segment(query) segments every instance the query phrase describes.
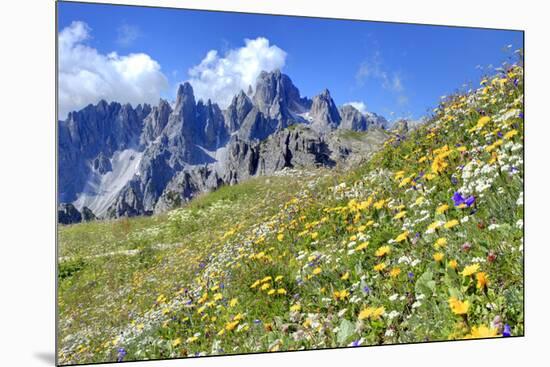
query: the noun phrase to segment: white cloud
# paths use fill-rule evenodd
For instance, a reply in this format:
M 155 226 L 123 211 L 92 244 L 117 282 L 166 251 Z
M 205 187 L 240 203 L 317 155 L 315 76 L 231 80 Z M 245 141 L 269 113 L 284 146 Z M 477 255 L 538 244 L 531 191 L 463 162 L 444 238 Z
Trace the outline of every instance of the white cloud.
M 356 109 L 361 113 L 364 114 L 367 112 L 368 112 L 367 107 L 365 103 L 361 101 L 351 101 L 343 104 L 346 105 L 350 105 Z
M 245 46 L 240 48 L 228 50 L 221 58 L 217 50 L 210 50 L 199 64 L 189 69 L 190 82 L 193 87 L 196 98 L 205 100 L 210 99 L 224 108 L 231 102 L 232 97 L 241 90 L 247 91 L 250 84 L 254 89 L 256 79 L 262 70 L 271 71 L 282 68 L 285 64 L 286 52 L 274 45 L 270 45 L 269 39 L 261 37 L 254 39 L 244 39 Z
M 355 76 L 356 82 L 359 86 L 363 86 L 366 80 L 369 79 L 377 80 L 382 88 L 388 90 L 397 95 L 397 103 L 400 105 L 407 105 L 409 100 L 405 93 L 405 87 L 403 83 L 399 72 L 387 70 L 383 65 L 382 58 L 380 52 L 376 51 L 371 58 L 360 64 Z
M 156 104 L 159 100 L 161 91 L 168 87 L 168 82 L 160 67 L 159 63 L 146 54 L 142 53 L 130 54 L 124 56 L 118 55 L 115 51 L 105 55 L 84 43 L 90 38 L 91 30 L 85 22 L 74 22 L 61 31 L 58 38 L 59 52 L 59 118 L 64 119 L 69 111 L 80 109 L 91 103 L 96 103 L 102 99 L 135 105 L 142 103 L 149 103 Z
M 117 36 L 116 43 L 121 46 L 126 47 L 130 46 L 134 41 L 138 39 L 141 35 L 140 29 L 136 26 L 124 23 L 119 27 L 117 29 Z

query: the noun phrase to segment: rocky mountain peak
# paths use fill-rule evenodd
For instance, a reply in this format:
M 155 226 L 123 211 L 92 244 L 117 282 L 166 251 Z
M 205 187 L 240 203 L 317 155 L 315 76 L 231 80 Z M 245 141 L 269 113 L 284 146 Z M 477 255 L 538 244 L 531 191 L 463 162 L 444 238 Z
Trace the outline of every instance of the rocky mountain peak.
M 328 89 L 324 89 L 321 93 L 313 98 L 310 114 L 312 121 L 312 127 L 319 131 L 328 131 L 336 128 L 339 126 L 341 119 L 339 112 L 332 98 Z

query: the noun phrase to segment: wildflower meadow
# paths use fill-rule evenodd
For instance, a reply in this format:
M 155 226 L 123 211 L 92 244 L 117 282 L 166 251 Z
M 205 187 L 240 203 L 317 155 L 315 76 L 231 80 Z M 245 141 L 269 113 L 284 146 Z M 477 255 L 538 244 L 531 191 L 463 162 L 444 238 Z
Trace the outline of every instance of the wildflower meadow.
M 427 122 L 407 133 L 393 130 L 382 148 L 353 168 L 285 169 L 272 176 L 259 177 L 200 196 L 180 208 L 160 215 L 60 226 L 58 250 L 58 352 L 60 364 L 70 364 L 362 346 L 465 339 L 519 336 L 524 334 L 523 263 L 523 185 L 524 171 L 523 66 L 516 62 L 483 79 L 475 89 L 443 98 Z

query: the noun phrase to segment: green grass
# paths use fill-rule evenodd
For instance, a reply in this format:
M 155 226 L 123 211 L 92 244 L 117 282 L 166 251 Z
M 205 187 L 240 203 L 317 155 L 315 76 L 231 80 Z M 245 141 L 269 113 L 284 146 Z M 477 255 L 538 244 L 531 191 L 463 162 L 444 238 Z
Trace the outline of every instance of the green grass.
M 60 253 L 59 290 L 61 363 L 116 361 L 118 348 L 126 349 L 124 360 L 338 347 L 354 344 L 367 345 L 502 336 L 506 323 L 512 335 L 523 335 L 523 120 L 522 69 L 516 66 L 505 75 L 488 79 L 479 90 L 469 95 L 454 95 L 436 109 L 432 120 L 401 141 L 395 135 L 365 163 L 346 171 L 322 169 L 257 178 L 202 195 L 181 208 L 159 216 L 87 223 L 59 227 Z M 457 207 L 452 198 L 457 190 L 466 197 L 475 195 L 475 203 L 469 207 Z M 457 303 L 465 310 L 464 315 L 453 305 Z M 444 239 L 445 245 L 436 245 L 437 239 Z M 354 140 L 358 133 L 346 137 Z

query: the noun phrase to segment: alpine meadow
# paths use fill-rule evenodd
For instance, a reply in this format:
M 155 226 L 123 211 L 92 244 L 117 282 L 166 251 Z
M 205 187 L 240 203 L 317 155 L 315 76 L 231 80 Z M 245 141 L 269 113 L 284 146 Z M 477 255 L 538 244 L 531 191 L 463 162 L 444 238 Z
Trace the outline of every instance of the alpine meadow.
M 341 90 L 323 89 L 311 99 L 303 96 L 280 65 L 258 72 L 248 91 L 240 90 L 224 104 L 203 97 L 200 85 L 192 80 L 178 85 L 174 103 L 161 99 L 157 105 L 98 100 L 59 118 L 58 126 L 58 361 L 60 365 L 366 346 L 437 341 L 524 336 L 524 206 L 524 136 L 523 51 L 518 49 L 510 60 L 484 74 L 470 89 L 454 86 L 454 93 L 441 97 L 421 119 L 386 118 L 351 103 L 338 105 L 333 99 Z M 369 70 L 382 85 L 389 81 L 396 92 L 404 93 L 390 75 Z M 254 47 L 265 47 L 265 40 L 253 39 Z

